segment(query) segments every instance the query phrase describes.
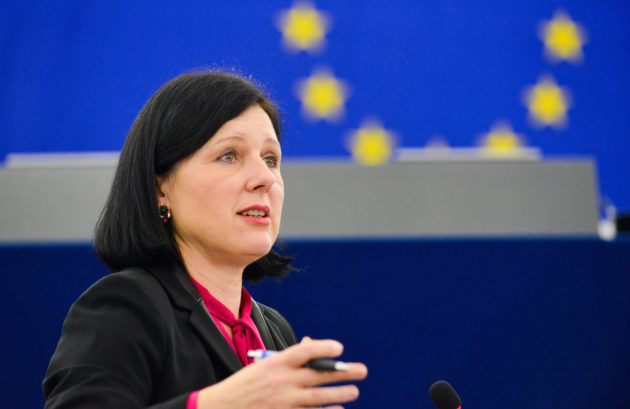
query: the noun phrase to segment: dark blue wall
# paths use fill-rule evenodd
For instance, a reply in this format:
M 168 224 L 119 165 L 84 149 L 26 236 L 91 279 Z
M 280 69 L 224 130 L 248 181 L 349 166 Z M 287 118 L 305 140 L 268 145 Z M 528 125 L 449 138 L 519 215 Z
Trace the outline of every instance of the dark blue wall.
M 624 407 L 630 398 L 630 240 L 607 243 L 594 240 L 540 240 L 445 240 L 289 242 L 289 251 L 297 256 L 296 265 L 301 268 L 279 284 L 271 281 L 249 287 L 257 300 L 280 309 L 292 323 L 299 336 L 333 337 L 346 343 L 345 359 L 366 361 L 371 372 L 363 384 L 360 401 L 347 407 L 362 408 L 432 408 L 426 390 L 433 381 L 442 378 L 449 380 L 462 396 L 465 407 L 530 409 Z M 0 246 L 2 336 L 0 390 L 4 407 L 36 408 L 42 405 L 40 383 L 56 343 L 65 313 L 74 299 L 106 271 L 87 246 Z

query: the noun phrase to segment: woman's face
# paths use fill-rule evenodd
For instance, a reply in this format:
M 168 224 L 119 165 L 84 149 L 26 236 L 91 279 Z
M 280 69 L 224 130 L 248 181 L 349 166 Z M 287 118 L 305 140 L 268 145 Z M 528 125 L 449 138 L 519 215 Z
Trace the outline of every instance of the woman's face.
M 190 157 L 180 161 L 166 178 L 158 178 L 158 204 L 167 206 L 171 211 L 173 228 L 176 241 L 185 258 L 190 250 L 215 263 L 249 264 L 268 253 L 276 239 L 279 230 L 284 194 L 284 186 L 280 171 L 281 148 L 271 121 L 265 111 L 258 105 L 254 105 L 234 119 L 227 122 L 197 151 Z

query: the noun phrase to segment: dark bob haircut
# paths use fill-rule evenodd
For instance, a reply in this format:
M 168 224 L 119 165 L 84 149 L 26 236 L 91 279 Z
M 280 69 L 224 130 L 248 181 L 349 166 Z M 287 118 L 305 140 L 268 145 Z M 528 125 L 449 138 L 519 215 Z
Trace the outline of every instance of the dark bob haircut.
M 144 267 L 183 261 L 174 240 L 171 223 L 163 223 L 158 215 L 156 175 L 167 176 L 177 163 L 193 154 L 210 139 L 223 124 L 237 117 L 250 107 L 258 104 L 268 115 L 279 139 L 281 132 L 281 120 L 276 108 L 258 87 L 251 82 L 237 75 L 218 71 L 207 71 L 181 75 L 168 82 L 153 95 L 137 116 L 126 138 L 109 195 L 95 229 L 94 247 L 101 260 L 113 271 L 135 266 Z M 272 250 L 268 254 L 246 267 L 243 276 L 244 280 L 257 281 L 265 277 L 282 277 L 292 270 L 289 264 L 292 258 L 284 257 Z

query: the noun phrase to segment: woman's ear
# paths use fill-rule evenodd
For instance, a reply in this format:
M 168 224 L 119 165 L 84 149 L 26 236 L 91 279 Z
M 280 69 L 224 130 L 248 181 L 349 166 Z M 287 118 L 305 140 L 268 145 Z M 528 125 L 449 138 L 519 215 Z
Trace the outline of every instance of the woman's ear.
M 168 203 L 166 194 L 165 189 L 166 191 L 166 177 L 157 175 L 155 177 L 155 184 L 157 199 L 158 206 L 167 206 L 168 208 Z

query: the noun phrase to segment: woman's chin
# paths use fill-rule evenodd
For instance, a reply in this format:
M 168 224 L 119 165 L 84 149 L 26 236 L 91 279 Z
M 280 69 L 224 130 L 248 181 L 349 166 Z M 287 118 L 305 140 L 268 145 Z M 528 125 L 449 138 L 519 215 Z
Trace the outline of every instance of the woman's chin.
M 243 254 L 247 254 L 249 260 L 251 259 L 250 263 L 257 260 L 266 255 L 272 250 L 273 242 L 265 240 L 267 241 L 260 241 L 252 242 L 244 249 Z

